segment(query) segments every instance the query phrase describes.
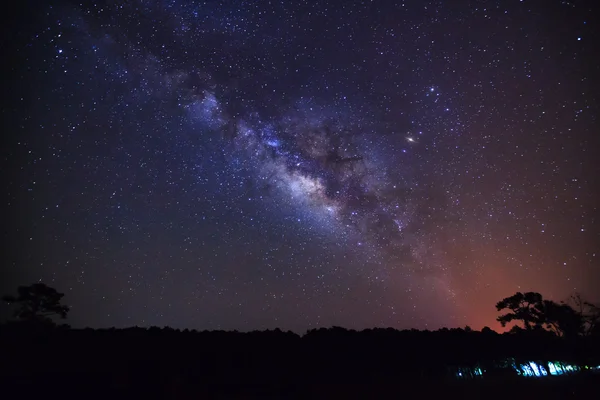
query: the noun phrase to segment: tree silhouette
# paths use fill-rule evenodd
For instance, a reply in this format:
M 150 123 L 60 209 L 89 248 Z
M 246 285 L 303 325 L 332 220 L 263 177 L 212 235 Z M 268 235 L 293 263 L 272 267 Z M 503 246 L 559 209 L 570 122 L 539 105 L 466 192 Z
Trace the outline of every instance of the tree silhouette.
M 584 333 L 584 317 L 576 311 L 569 305 L 565 303 L 560 304 L 549 300 L 544 300 L 542 304 L 543 322 L 549 329 L 559 336 L 564 337 L 575 337 Z
M 18 286 L 18 296 L 3 296 L 3 300 L 9 304 L 16 303 L 18 306 L 14 313 L 14 317 L 21 321 L 38 322 L 51 322 L 51 317 L 58 316 L 65 319 L 70 307 L 60 304 L 62 298 L 65 294 L 57 292 L 57 290 L 42 283 L 36 283 L 29 286 Z
M 579 295 L 571 296 L 571 302 L 576 306 L 575 308 L 565 302 L 557 303 L 551 300 L 544 300 L 541 294 L 534 292 L 518 293 L 495 304 L 498 311 L 508 309 L 508 313 L 501 315 L 496 319 L 504 326 L 508 323 L 516 321 L 522 321 L 526 331 L 544 328 L 561 337 L 574 337 L 591 332 L 597 325 L 600 314 L 598 307 L 581 299 Z M 517 332 L 522 329 L 516 324 L 510 332 Z
M 600 307 L 584 299 L 579 293 L 572 294 L 566 303 L 571 303 L 574 310 L 575 310 L 582 320 L 583 328 L 583 333 L 586 335 L 594 335 L 599 333 L 600 321 Z
M 534 292 L 529 292 L 525 293 L 517 292 L 515 295 L 505 298 L 497 303 L 496 307 L 498 311 L 507 309 L 511 311 L 498 317 L 497 319 L 504 328 L 508 322 L 518 321 L 522 321 L 526 330 L 531 330 L 535 327 L 541 327 L 543 323 L 543 317 L 542 313 L 543 305 L 543 299 L 541 294 Z

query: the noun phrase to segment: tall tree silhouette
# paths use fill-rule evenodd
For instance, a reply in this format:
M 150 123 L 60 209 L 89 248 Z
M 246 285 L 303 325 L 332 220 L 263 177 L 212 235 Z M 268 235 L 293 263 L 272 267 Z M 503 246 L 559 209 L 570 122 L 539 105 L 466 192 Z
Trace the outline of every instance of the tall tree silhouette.
M 19 320 L 26 321 L 50 322 L 52 316 L 58 316 L 65 319 L 69 310 L 69 307 L 61 304 L 61 300 L 65 295 L 57 290 L 42 283 L 36 283 L 29 286 L 18 286 L 18 294 L 16 297 L 11 295 L 5 296 L 1 299 L 10 304 L 14 303 L 18 305 L 13 315 Z
M 510 312 L 499 316 L 497 319 L 503 327 L 508 323 L 515 321 L 522 321 L 526 330 L 531 330 L 535 327 L 541 327 L 543 323 L 543 317 L 542 313 L 543 305 L 543 299 L 541 294 L 534 292 L 529 292 L 525 293 L 517 292 L 515 295 L 505 298 L 497 303 L 496 307 L 498 311 L 509 310 Z

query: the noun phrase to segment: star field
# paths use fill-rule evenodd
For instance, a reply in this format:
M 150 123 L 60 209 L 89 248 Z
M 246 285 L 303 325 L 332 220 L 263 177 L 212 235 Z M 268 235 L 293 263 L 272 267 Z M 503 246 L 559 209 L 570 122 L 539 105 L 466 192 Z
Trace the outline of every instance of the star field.
M 72 326 L 171 326 L 177 328 L 250 330 L 280 327 L 301 332 L 318 326 L 425 328 L 496 325 L 494 302 L 519 290 L 540 292 L 559 301 L 578 291 L 593 300 L 600 283 L 598 203 L 598 64 L 593 61 L 598 40 L 593 2 L 545 1 L 426 1 L 212 2 L 135 0 L 128 2 L 51 2 L 39 7 L 24 5 L 9 28 L 11 41 L 3 45 L 9 81 L 3 109 L 5 192 L 5 273 L 0 288 L 10 293 L 16 285 L 40 280 L 66 293 Z

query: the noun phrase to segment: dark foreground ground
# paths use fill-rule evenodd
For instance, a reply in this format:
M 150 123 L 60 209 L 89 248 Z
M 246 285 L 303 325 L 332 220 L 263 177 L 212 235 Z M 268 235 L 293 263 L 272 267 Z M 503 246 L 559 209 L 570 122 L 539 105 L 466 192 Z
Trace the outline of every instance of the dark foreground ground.
M 357 332 L 338 328 L 314 330 L 302 336 L 278 330 L 246 333 L 177 331 L 168 328 L 91 330 L 35 328 L 19 325 L 0 326 L 0 399 L 79 399 L 388 399 L 562 399 L 600 399 L 600 370 L 585 369 L 583 373 L 535 378 L 518 376 L 510 365 L 531 362 L 541 363 L 558 361 L 569 364 L 594 367 L 600 364 L 600 341 L 595 337 L 567 341 L 546 333 L 498 334 L 491 331 L 474 332 L 460 329 L 434 331 L 397 331 L 390 329 L 376 329 Z M 481 368 L 484 375 L 469 379 L 457 379 L 457 371 L 469 366 Z
M 38 399 L 174 399 L 389 399 L 393 398 L 424 399 L 596 399 L 600 393 L 600 373 L 571 376 L 535 378 L 476 379 L 460 381 L 447 380 L 439 381 L 407 381 L 400 379 L 393 381 L 373 381 L 366 383 L 302 383 L 279 385 L 276 381 L 269 384 L 232 384 L 222 383 L 214 386 L 209 383 L 187 382 L 177 377 L 161 380 L 140 378 L 130 381 L 125 377 L 108 379 L 101 376 L 74 376 L 53 377 L 52 379 L 32 378 L 11 379 L 8 383 L 3 377 L 2 391 L 6 397 L 0 393 L 1 398 Z

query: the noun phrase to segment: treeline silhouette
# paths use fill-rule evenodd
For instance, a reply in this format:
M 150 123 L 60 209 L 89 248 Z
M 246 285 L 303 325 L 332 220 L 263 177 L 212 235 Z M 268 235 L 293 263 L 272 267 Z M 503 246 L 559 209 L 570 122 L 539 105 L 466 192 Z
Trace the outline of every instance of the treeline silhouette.
M 51 322 L 49 315 L 65 316 L 69 309 L 59 304 L 62 296 L 51 288 L 33 285 L 19 290 L 19 296 L 4 298 L 20 305 L 16 312 L 17 320 L 0 326 L 0 341 L 3 345 L 1 368 L 2 390 L 19 393 L 26 398 L 58 393 L 62 396 L 137 398 L 245 398 L 249 396 L 297 398 L 372 398 L 386 395 L 435 396 L 504 398 L 518 391 L 519 396 L 532 395 L 550 398 L 576 398 L 598 390 L 598 375 L 584 367 L 600 365 L 600 337 L 595 325 L 583 320 L 578 335 L 564 333 L 574 332 L 571 320 L 565 332 L 560 331 L 560 324 L 543 315 L 544 308 L 534 306 L 541 296 L 517 293 L 511 308 L 498 303 L 498 310 L 508 309 L 515 317 L 499 316 L 515 321 L 525 317 L 524 328 L 501 334 L 487 328 L 477 332 L 470 329 L 443 329 L 432 331 L 382 329 L 350 330 L 339 327 L 314 329 L 303 335 L 277 330 L 248 332 L 176 330 L 170 328 L 74 329 Z M 544 381 L 519 377 L 512 365 L 531 361 L 542 363 L 556 361 L 581 366 L 584 372 L 572 376 L 558 377 Z M 461 382 L 457 377 L 457 370 L 475 367 L 485 371 L 480 378 Z M 551 322 L 556 329 L 543 328 Z M 534 302 L 524 301 L 523 295 Z

